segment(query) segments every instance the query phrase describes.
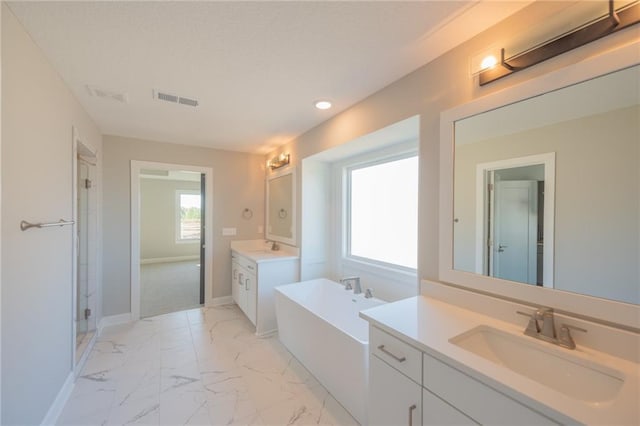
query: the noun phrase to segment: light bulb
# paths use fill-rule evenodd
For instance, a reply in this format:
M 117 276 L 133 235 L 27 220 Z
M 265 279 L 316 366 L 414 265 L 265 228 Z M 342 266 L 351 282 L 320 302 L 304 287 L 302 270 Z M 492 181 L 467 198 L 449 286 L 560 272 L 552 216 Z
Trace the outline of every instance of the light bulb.
M 495 56 L 491 55 L 484 57 L 480 65 L 481 70 L 485 70 L 490 68 L 496 65 L 497 64 L 497 60 Z

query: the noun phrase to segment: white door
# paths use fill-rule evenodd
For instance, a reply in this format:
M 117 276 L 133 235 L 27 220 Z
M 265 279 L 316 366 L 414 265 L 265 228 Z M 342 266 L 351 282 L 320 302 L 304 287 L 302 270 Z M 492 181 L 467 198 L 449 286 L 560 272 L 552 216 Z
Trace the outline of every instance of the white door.
M 538 224 L 537 215 L 537 193 L 537 181 L 499 181 L 495 183 L 493 216 L 493 245 L 492 249 L 491 276 L 535 285 L 537 277 L 537 228 Z

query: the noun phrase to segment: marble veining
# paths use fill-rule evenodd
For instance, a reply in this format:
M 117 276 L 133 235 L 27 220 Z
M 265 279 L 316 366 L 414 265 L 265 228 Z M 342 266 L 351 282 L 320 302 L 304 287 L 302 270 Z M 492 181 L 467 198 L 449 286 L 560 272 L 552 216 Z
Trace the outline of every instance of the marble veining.
M 165 425 L 352 425 L 358 424 L 312 375 L 283 347 L 276 337 L 257 338 L 251 324 L 235 305 L 196 309 L 148 318 L 132 323 L 105 329 L 97 341 L 76 383 L 74 390 L 58 420 L 58 425 L 125 425 L 132 424 Z

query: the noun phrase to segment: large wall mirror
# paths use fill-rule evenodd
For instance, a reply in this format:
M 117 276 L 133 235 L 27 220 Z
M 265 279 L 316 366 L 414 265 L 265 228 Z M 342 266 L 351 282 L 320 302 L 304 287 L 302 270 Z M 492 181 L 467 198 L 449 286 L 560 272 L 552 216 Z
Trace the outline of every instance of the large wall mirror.
M 288 244 L 295 245 L 295 221 L 296 213 L 295 209 L 296 205 L 295 200 L 295 169 L 289 169 L 283 172 L 274 174 L 268 178 L 267 183 L 266 196 L 267 194 L 266 236 L 268 239 L 281 242 Z
M 640 304 L 640 65 L 634 65 L 640 58 L 637 50 L 624 60 L 608 64 L 599 63 L 596 58 L 589 63 L 578 64 L 535 82 L 531 82 L 443 114 L 443 123 L 451 132 L 443 131 L 446 161 L 453 166 L 442 174 L 449 181 L 449 195 L 440 199 L 447 204 L 442 211 L 448 250 L 441 260 L 441 270 L 449 281 L 461 280 L 483 290 L 509 289 L 506 295 L 533 295 L 531 302 L 553 305 L 568 293 L 622 303 L 632 307 Z M 529 287 L 524 293 L 517 287 Z

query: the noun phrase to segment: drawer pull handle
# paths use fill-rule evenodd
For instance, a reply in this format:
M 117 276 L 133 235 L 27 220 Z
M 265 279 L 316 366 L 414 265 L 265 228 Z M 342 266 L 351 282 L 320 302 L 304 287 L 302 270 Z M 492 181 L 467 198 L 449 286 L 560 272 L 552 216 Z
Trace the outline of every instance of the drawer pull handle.
M 379 345 L 378 348 L 381 351 L 394 359 L 399 362 L 403 362 L 406 361 L 406 357 L 402 356 L 403 357 L 400 357 L 394 354 L 385 348 L 385 345 Z
M 409 420 L 408 425 L 411 426 L 413 425 L 413 411 L 417 408 L 416 404 L 414 404 L 409 407 Z

